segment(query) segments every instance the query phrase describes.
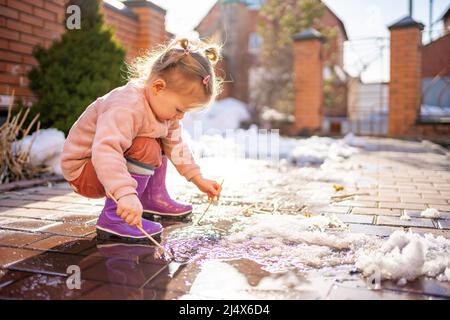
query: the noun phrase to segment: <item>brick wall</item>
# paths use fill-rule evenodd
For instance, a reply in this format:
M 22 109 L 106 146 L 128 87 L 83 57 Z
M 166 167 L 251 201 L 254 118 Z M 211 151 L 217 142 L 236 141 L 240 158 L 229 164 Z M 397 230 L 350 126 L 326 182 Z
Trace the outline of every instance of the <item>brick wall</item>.
M 253 63 L 253 57 L 248 51 L 248 44 L 249 34 L 255 29 L 255 25 L 257 12 L 250 10 L 242 3 L 232 3 L 222 4 L 217 2 L 210 10 L 204 18 L 195 29 L 199 34 L 201 38 L 209 38 L 224 45 L 222 54 L 226 60 L 226 68 L 219 72 L 226 79 L 225 91 L 219 98 L 230 96 L 245 102 L 248 102 L 248 71 Z
M 200 23 L 195 30 L 199 33 L 202 38 L 209 38 L 220 43 L 221 39 L 221 31 L 219 27 L 221 16 L 220 4 L 217 2 L 208 12 Z M 229 73 L 230 67 L 228 61 L 229 57 L 222 51 L 222 58 L 216 66 L 215 69 L 216 74 L 223 78 L 226 81 L 223 85 L 223 90 L 221 94 L 217 97 L 218 100 L 233 96 L 233 83 L 230 82 L 231 78 Z
M 34 99 L 33 93 L 28 88 L 29 81 L 26 75 L 37 63 L 32 54 L 33 47 L 37 45 L 49 47 L 54 40 L 59 39 L 61 34 L 65 31 L 65 4 L 68 0 L 0 0 L 0 109 L 8 105 L 12 91 L 27 104 L 31 103 Z M 131 0 L 124 2 L 128 5 L 120 10 L 104 2 L 101 10 L 104 14 L 106 23 L 114 26 L 117 39 L 123 44 L 127 51 L 127 60 L 133 59 L 143 49 L 148 49 L 158 43 L 164 42 L 167 38 L 167 34 L 165 30 L 165 11 L 150 2 L 141 0 Z
M 138 55 L 138 44 L 137 46 L 138 38 L 139 21 L 137 15 L 130 11 L 127 11 L 127 14 L 122 13 L 118 10 L 108 5 L 104 5 L 102 8 L 106 23 L 114 28 L 116 37 L 120 42 L 127 50 L 127 60 L 129 61 Z
M 36 0 L 0 0 L 0 97 L 1 95 L 0 105 L 5 100 L 9 100 L 6 96 L 11 95 L 13 89 L 17 96 L 23 97 L 25 102 L 31 101 L 33 95 L 28 88 L 28 80 L 26 74 L 37 63 L 32 54 L 33 46 L 40 45 L 47 47 L 51 45 L 52 41 L 59 38 L 64 29 L 63 23 L 64 19 L 64 1 Z
M 341 26 L 341 22 L 333 12 L 327 7 L 322 18 L 320 21 L 320 25 L 326 27 L 333 29 L 336 33 L 336 37 L 332 42 L 329 38 L 327 41 L 327 50 L 324 50 L 324 60 L 329 61 L 333 56 L 336 64 L 343 67 L 344 59 L 343 55 L 344 49 L 344 43 L 347 39 L 347 35 L 344 28 Z
M 444 141 L 447 139 L 447 144 L 450 137 L 450 124 L 440 123 L 419 123 L 415 128 L 414 133 L 417 138 L 425 138 L 435 140 L 443 139 L 441 140 Z
M 156 44 L 166 41 L 165 22 L 166 11 L 147 1 L 130 0 L 124 2 L 138 17 L 139 23 L 139 27 L 137 31 L 137 47 L 140 48 L 147 49 L 152 47 Z
M 195 29 L 202 37 L 207 37 L 211 36 L 214 31 L 219 27 L 218 24 L 220 21 L 221 13 L 220 4 L 217 2 L 210 10 Z
M 430 43 L 422 48 L 422 78 L 432 78 L 437 75 L 445 76 L 450 77 L 450 32 L 442 37 Z
M 444 29 L 447 33 L 448 32 L 450 31 L 450 14 L 448 10 L 447 13 L 444 17 L 443 20 L 444 25 Z

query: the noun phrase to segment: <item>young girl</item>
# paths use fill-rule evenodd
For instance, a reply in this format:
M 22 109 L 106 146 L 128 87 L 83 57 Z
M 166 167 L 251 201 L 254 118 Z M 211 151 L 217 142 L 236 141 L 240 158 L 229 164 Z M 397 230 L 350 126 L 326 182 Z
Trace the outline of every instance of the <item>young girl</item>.
M 210 198 L 220 197 L 221 187 L 217 182 L 203 178 L 188 147 L 182 141 L 179 121 L 185 113 L 205 106 L 212 102 L 219 93 L 220 81 L 215 75 L 213 67 L 219 58 L 219 49 L 215 46 L 208 46 L 201 41 L 194 49 L 187 39 L 177 40 L 146 57 L 138 59 L 134 69 L 136 76 L 124 86 L 115 89 L 92 103 L 74 124 L 69 133 L 64 146 L 61 161 L 61 165 L 64 176 L 76 193 L 91 198 L 101 198 L 109 193 L 118 200 L 118 204 L 108 197 L 97 223 L 97 233 L 100 238 L 118 237 L 128 240 L 146 239 L 136 226 L 141 225 L 149 234 L 158 238 L 163 229 L 161 224 L 141 218 L 153 214 L 157 214 L 163 217 L 184 217 L 192 211 L 192 207 L 177 203 L 168 196 L 165 184 L 166 156 L 170 159 L 180 174 L 193 183 Z

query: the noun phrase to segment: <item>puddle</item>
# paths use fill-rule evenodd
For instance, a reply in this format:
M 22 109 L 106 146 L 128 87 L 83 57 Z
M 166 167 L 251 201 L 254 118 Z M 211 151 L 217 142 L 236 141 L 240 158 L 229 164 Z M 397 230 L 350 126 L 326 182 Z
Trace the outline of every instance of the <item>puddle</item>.
M 380 269 L 379 277 L 382 289 L 407 291 L 424 290 L 428 294 L 438 296 L 450 296 L 450 287 L 444 278 L 448 268 L 450 249 L 450 239 L 396 232 L 388 238 L 353 232 L 334 215 L 305 217 L 301 214 L 284 214 L 280 211 L 266 212 L 264 205 L 247 217 L 241 211 L 241 207 L 237 206 L 223 211 L 221 207 L 215 207 L 205 216 L 204 225 L 182 224 L 166 225 L 162 244 L 174 254 L 175 261 L 169 262 L 157 257 L 154 246 L 113 242 L 98 242 L 94 240 L 61 241 L 56 237 L 40 243 L 41 247 L 54 243 L 54 247 L 43 253 L 14 264 L 9 268 L 25 275 L 23 279 L 10 276 L 11 270 L 1 275 L 2 283 L 7 283 L 0 290 L 0 298 L 71 299 L 306 299 L 326 299 L 335 285 L 368 290 L 371 273 L 375 267 Z M 81 291 L 68 290 L 66 283 L 67 276 L 66 271 L 69 265 L 80 266 L 82 285 Z M 432 277 L 421 286 L 411 280 L 417 278 L 423 282 L 423 274 Z M 272 203 L 269 209 L 278 206 Z
M 47 252 L 25 260 L 10 267 L 16 271 L 6 270 L 1 275 L 0 298 L 11 298 L 40 299 L 314 299 L 325 299 L 335 285 L 348 288 L 367 289 L 368 283 L 355 268 L 355 250 L 347 239 L 335 231 L 334 243 L 310 244 L 311 239 L 322 239 L 323 231 L 301 231 L 309 234 L 309 238 L 297 231 L 282 239 L 278 238 L 270 239 L 262 233 L 247 239 L 239 232 L 251 235 L 246 225 L 240 225 L 231 236 L 218 233 L 212 226 L 196 227 L 191 226 L 181 227 L 168 234 L 164 245 L 171 248 L 178 262 L 168 262 L 157 257 L 154 246 L 113 242 L 79 241 L 58 246 Z M 446 283 L 421 280 L 401 287 L 395 282 L 385 282 L 382 287 L 390 290 L 401 290 L 419 294 L 421 290 L 438 297 L 449 295 L 450 291 Z M 66 283 L 68 265 L 76 265 L 80 267 L 82 281 L 80 290 L 69 290 Z M 63 251 L 78 252 L 77 245 L 87 248 L 78 254 L 68 254 Z M 259 226 L 252 220 L 253 232 Z M 445 248 L 445 242 L 440 248 Z M 340 242 L 336 241 L 340 235 Z
M 5 299 L 82 299 L 86 297 L 90 299 L 107 298 L 122 299 L 163 298 L 168 283 L 173 280 L 184 266 L 176 263 L 170 264 L 166 261 L 157 257 L 155 247 L 148 245 L 142 245 L 126 244 L 118 242 L 101 242 L 76 240 L 74 244 L 68 243 L 50 249 L 50 250 L 21 261 L 10 266 L 0 274 L 0 298 Z M 67 272 L 69 266 L 79 267 L 81 284 L 79 289 L 70 289 L 66 283 L 72 273 Z M 72 252 L 78 245 L 81 251 L 84 247 L 89 254 L 67 254 L 64 250 Z M 158 280 L 159 287 L 155 290 L 152 286 L 152 282 Z
M 238 260 L 213 260 L 205 261 L 201 266 L 200 271 L 191 286 L 189 293 L 184 295 L 179 299 L 233 299 L 237 300 L 286 299 L 325 299 L 331 289 L 334 282 L 333 277 L 326 277 L 322 274 L 304 274 L 292 271 L 277 273 L 271 273 L 263 270 L 260 265 L 250 260 L 244 259 Z
M 235 221 L 225 232 L 219 232 L 212 226 L 202 228 L 190 226 L 178 229 L 168 235 L 165 245 L 173 251 L 176 256 L 181 256 L 186 260 L 206 263 L 210 260 L 224 260 L 247 259 L 260 264 L 262 269 L 271 273 L 295 272 L 306 273 L 331 268 L 349 267 L 349 272 L 354 270 L 362 280 L 373 277 L 380 283 L 385 280 L 398 281 L 399 286 L 423 276 L 434 278 L 442 282 L 447 282 L 450 264 L 450 240 L 430 235 L 421 235 L 397 231 L 386 238 L 360 233 L 354 233 L 334 215 L 307 217 L 277 214 L 255 214 L 245 218 L 234 217 Z

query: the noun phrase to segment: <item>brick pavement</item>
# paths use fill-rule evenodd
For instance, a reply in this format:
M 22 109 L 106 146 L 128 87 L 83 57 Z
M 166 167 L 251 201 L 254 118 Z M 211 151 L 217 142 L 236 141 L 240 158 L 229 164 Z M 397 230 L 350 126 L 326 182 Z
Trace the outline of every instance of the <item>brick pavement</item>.
M 395 230 L 408 230 L 419 233 L 430 233 L 450 238 L 450 162 L 448 156 L 435 152 L 422 143 L 385 139 L 368 138 L 369 144 L 360 153 L 337 165 L 334 176 L 321 177 L 307 176 L 301 170 L 285 165 L 278 167 L 257 160 L 202 159 L 201 163 L 207 176 L 226 178 L 220 205 L 212 208 L 205 218 L 205 223 L 227 229 L 231 223 L 213 219 L 218 214 L 225 216 L 278 212 L 294 215 L 308 211 L 311 215 L 334 214 L 353 231 L 386 238 Z M 155 258 L 153 246 L 126 245 L 118 243 L 98 243 L 95 237 L 95 222 L 102 208 L 103 200 L 84 199 L 71 191 L 66 183 L 55 183 L 51 187 L 41 186 L 0 193 L 0 299 L 175 299 L 189 293 L 193 282 L 200 273 L 201 260 L 177 266 Z M 311 299 L 445 299 L 450 297 L 450 284 L 423 277 L 402 287 L 388 281 L 382 283 L 382 290 L 370 290 L 360 275 L 336 269 L 332 277 L 313 272 L 305 279 L 298 273 L 300 283 L 308 284 L 307 288 L 287 294 L 285 290 L 258 291 L 259 298 Z M 207 200 L 170 168 L 168 184 L 172 195 L 180 200 L 192 202 L 194 206 L 194 218 L 202 215 Z M 249 284 L 255 286 L 271 274 L 264 266 L 251 259 L 243 258 L 224 261 L 244 276 Z M 68 265 L 79 265 L 82 273 L 82 285 L 80 290 L 68 290 L 66 283 Z M 188 227 L 190 223 L 165 223 L 164 243 L 174 231 Z M 419 213 L 426 208 L 435 208 L 441 211 L 441 219 L 422 218 Z M 330 195 L 357 194 L 345 201 L 331 202 Z M 343 191 L 335 192 L 335 184 L 346 186 Z M 411 216 L 410 220 L 400 219 L 405 214 Z

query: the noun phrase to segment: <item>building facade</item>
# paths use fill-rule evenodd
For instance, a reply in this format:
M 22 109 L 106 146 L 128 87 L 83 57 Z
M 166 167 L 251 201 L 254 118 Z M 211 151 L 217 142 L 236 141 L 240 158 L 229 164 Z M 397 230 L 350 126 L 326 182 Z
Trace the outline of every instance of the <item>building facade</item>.
M 450 108 L 450 7 L 442 17 L 443 27 L 442 36 L 434 40 L 422 47 L 422 61 L 421 65 L 422 89 L 422 97 L 421 99 L 422 105 L 444 108 Z
M 34 95 L 28 87 L 28 81 L 27 74 L 37 63 L 32 54 L 33 48 L 38 45 L 48 47 L 65 32 L 65 16 L 67 0 L 0 0 L 0 109 L 6 109 L 12 100 L 12 93 L 26 104 L 30 104 L 34 100 Z M 149 49 L 154 45 L 167 40 L 171 35 L 165 31 L 165 10 L 148 1 L 142 0 L 128 0 L 123 2 L 116 0 L 99 0 L 106 23 L 114 27 L 116 37 L 125 48 L 127 52 L 127 60 L 131 60 L 135 57 L 144 49 Z
M 215 4 L 201 21 L 195 29 L 201 38 L 211 38 L 219 42 L 224 44 L 223 50 L 224 62 L 224 75 L 226 82 L 225 91 L 222 97 L 232 97 L 245 102 L 249 102 L 249 82 L 251 79 L 251 69 L 258 67 L 260 50 L 262 43 L 256 31 L 259 15 L 260 7 L 266 2 L 263 0 L 243 1 L 233 0 L 219 0 Z M 337 29 L 337 38 L 329 44 L 329 50 L 324 52 L 326 61 L 333 55 L 338 66 L 343 68 L 343 45 L 347 37 L 346 31 L 343 22 L 327 7 L 321 21 L 321 25 Z

